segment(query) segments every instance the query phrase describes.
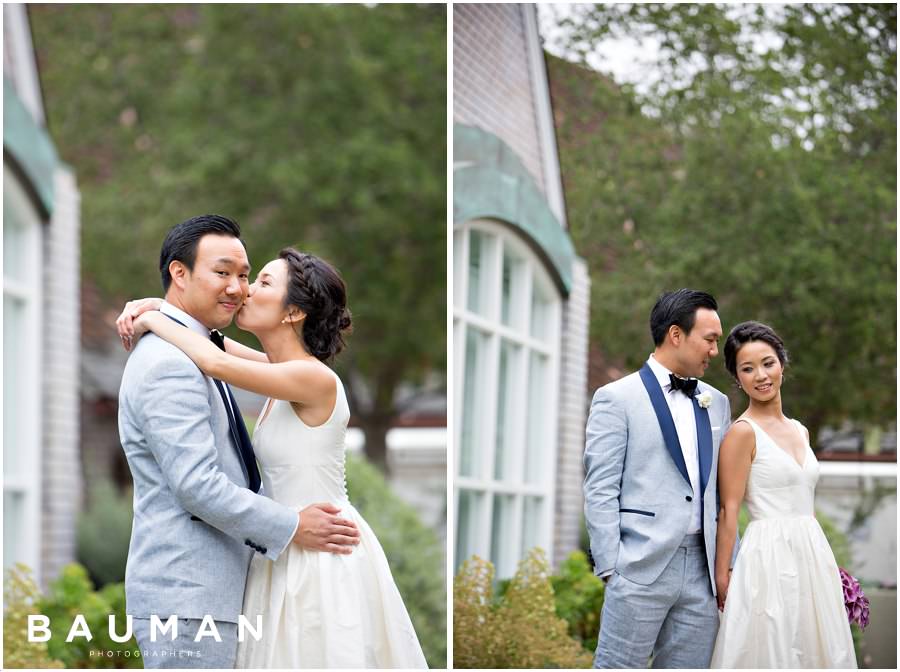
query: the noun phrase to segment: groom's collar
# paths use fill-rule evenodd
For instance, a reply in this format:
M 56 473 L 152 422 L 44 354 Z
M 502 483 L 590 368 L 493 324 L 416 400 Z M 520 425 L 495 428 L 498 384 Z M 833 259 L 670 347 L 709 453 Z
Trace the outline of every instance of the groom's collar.
M 207 338 L 209 338 L 210 330 L 197 320 L 182 310 L 164 300 L 160 307 L 160 312 L 169 316 L 175 318 L 185 326 Z
M 659 362 L 652 353 L 651 353 L 647 361 L 648 366 L 659 384 L 661 389 L 665 391 L 669 391 L 671 384 L 670 376 L 673 372 Z
M 670 384 L 669 376 L 672 372 L 656 360 L 656 359 L 652 353 L 648 358 L 647 363 L 652 373 L 659 383 L 660 387 L 665 391 Z

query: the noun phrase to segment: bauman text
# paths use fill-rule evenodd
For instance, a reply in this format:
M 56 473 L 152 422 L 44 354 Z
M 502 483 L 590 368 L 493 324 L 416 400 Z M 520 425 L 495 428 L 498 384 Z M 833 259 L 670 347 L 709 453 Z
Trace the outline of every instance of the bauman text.
M 48 616 L 37 614 L 28 615 L 28 642 L 45 642 L 51 640 L 50 621 Z M 151 626 L 151 642 L 157 642 L 157 634 L 165 636 L 168 631 L 173 642 L 177 637 L 178 615 L 170 615 L 164 624 L 156 614 L 150 616 Z M 246 632 L 256 641 L 261 640 L 262 624 L 262 616 L 257 614 L 255 629 L 243 614 L 238 616 L 238 642 L 244 642 Z M 72 642 L 75 637 L 82 637 L 91 642 L 93 636 L 82 614 L 77 614 L 66 638 L 66 642 Z M 116 615 L 108 615 L 108 634 L 114 642 L 124 643 L 132 639 L 132 615 L 126 616 L 126 631 L 123 636 L 116 633 Z M 194 643 L 203 638 L 213 637 L 217 643 L 222 641 L 212 616 L 206 614 L 194 639 Z

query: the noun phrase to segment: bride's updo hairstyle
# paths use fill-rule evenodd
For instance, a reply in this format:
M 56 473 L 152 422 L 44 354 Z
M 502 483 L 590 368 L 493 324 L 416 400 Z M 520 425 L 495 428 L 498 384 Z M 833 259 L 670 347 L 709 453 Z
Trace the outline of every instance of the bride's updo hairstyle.
M 753 321 L 748 321 L 736 325 L 728 335 L 724 348 L 725 365 L 729 373 L 737 380 L 737 367 L 736 360 L 738 352 L 745 343 L 755 341 L 763 341 L 773 348 L 783 368 L 787 366 L 789 358 L 783 342 L 772 328 L 764 324 Z
M 280 251 L 279 258 L 285 260 L 288 266 L 288 277 L 285 307 L 296 306 L 306 314 L 302 332 L 302 338 L 306 348 L 313 356 L 322 361 L 329 361 L 344 348 L 345 344 L 342 333 L 350 329 L 352 316 L 346 306 L 346 288 L 344 282 L 336 270 L 324 260 L 289 247 Z

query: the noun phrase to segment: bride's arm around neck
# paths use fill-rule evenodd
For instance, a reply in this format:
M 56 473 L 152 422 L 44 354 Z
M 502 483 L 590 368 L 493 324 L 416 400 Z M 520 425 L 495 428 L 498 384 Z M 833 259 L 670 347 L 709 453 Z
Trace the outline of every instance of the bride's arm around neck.
M 336 378 L 332 371 L 319 360 L 293 360 L 277 363 L 241 357 L 221 350 L 207 338 L 178 324 L 157 311 L 150 311 L 140 316 L 136 325 L 151 330 L 157 335 L 185 352 L 205 374 L 251 392 L 304 405 L 333 404 L 336 393 Z

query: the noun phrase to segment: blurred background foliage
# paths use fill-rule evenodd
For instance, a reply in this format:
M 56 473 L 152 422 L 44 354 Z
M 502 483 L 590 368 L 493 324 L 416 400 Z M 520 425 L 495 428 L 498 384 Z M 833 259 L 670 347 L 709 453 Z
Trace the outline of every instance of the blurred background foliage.
M 589 261 L 592 278 L 592 384 L 602 384 L 640 366 L 651 348 L 647 316 L 658 294 L 684 286 L 707 290 L 718 298 L 725 333 L 738 322 L 753 319 L 768 323 L 781 334 L 792 356 L 785 395 L 785 411 L 806 423 L 815 439 L 818 429 L 850 419 L 876 431 L 894 420 L 896 411 L 896 4 L 696 5 L 575 5 L 559 21 L 562 36 L 554 48 L 568 60 L 547 55 L 570 228 L 579 253 Z M 606 39 L 628 37 L 660 46 L 643 54 L 654 74 L 637 85 L 615 82 L 586 66 L 591 53 Z M 737 412 L 746 406 L 720 364 L 707 373 L 708 382 L 730 393 Z
M 403 383 L 444 387 L 446 362 L 446 10 L 443 5 L 136 5 L 31 5 L 29 9 L 50 129 L 63 159 L 75 168 L 82 196 L 82 270 L 117 310 L 127 298 L 161 295 L 157 254 L 167 229 L 191 216 L 208 212 L 225 214 L 239 221 L 255 270 L 291 244 L 334 262 L 347 282 L 355 332 L 337 367 L 346 376 L 354 415 L 365 433 L 368 457 L 385 469 L 385 434 L 397 411 L 394 397 Z M 228 334 L 256 346 L 253 338 L 231 327 Z

